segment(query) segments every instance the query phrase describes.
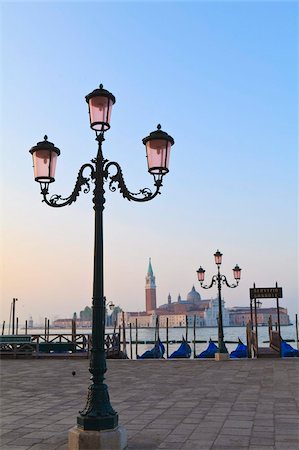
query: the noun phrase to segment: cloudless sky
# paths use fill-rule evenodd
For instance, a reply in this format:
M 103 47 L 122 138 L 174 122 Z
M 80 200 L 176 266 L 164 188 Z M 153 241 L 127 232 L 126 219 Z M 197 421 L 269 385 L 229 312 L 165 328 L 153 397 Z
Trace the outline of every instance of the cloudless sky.
M 92 303 L 93 215 L 91 194 L 81 195 L 73 206 L 60 209 L 50 208 L 41 201 L 38 184 L 34 182 L 30 149 L 47 134 L 61 151 L 57 166 L 56 182 L 50 186 L 50 192 L 68 196 L 72 191 L 80 166 L 94 157 L 97 149 L 94 133 L 89 127 L 88 109 L 84 97 L 101 83 L 117 97 L 104 147 L 104 156 L 121 164 L 128 188 L 133 192 L 153 185 L 152 177 L 147 172 L 145 150 L 141 140 L 160 124 L 175 140 L 170 163 L 170 172 L 164 179 L 162 194 L 151 202 L 140 204 L 129 202 L 106 188 L 104 243 L 105 249 L 105 296 L 125 310 L 143 310 L 145 303 L 144 287 L 149 256 L 156 276 L 158 304 L 166 303 L 168 292 L 175 301 L 180 292 L 183 300 L 194 285 L 204 298 L 216 297 L 216 290 L 203 291 L 196 280 L 196 270 L 201 264 L 206 270 L 207 281 L 216 271 L 213 254 L 218 248 L 224 253 L 222 271 L 232 281 L 232 269 L 237 262 L 242 269 L 242 279 L 237 289 L 222 289 L 227 306 L 249 305 L 249 289 L 255 282 L 258 287 L 274 286 L 276 281 L 283 287 L 284 297 L 281 303 L 288 308 L 292 319 L 298 308 L 297 156 L 298 54 L 298 4 L 292 1 L 272 2 L 151 2 L 1 2 L 1 231 L 1 320 L 8 320 L 12 297 L 18 297 L 17 312 L 21 323 L 31 315 L 36 323 L 46 317 L 70 317 Z M 275 300 L 265 300 L 263 306 L 275 305 Z

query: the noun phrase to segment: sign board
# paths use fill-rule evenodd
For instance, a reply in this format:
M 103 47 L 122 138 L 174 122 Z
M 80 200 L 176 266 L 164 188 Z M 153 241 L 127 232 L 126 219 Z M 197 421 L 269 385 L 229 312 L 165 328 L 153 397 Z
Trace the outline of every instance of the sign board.
M 250 288 L 250 299 L 267 298 L 281 298 L 283 297 L 282 292 L 282 288 L 280 287 L 274 287 L 272 288 Z

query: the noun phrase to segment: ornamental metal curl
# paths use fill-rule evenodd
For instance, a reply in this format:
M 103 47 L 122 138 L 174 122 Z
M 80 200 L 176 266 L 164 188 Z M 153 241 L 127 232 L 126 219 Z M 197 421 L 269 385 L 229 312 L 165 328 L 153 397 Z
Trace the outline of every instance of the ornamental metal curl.
M 115 192 L 118 188 L 123 196 L 130 201 L 132 200 L 138 202 L 145 202 L 153 199 L 158 194 L 160 194 L 160 189 L 162 185 L 162 180 L 156 180 L 154 184 L 156 188 L 155 192 L 153 192 L 148 188 L 140 189 L 137 193 L 133 193 L 129 191 L 125 183 L 124 179 L 120 165 L 116 162 L 108 162 L 104 168 L 104 177 L 107 182 L 110 178 L 109 187 L 109 191 Z M 109 169 L 111 166 L 115 167 L 117 171 L 115 175 L 109 175 Z M 116 182 L 119 186 L 114 186 Z M 137 197 L 141 195 L 143 197 Z
M 234 288 L 238 286 L 238 280 L 236 284 L 229 284 L 225 275 L 221 275 L 221 280 L 223 285 L 224 283 L 227 287 L 232 288 Z
M 238 286 L 238 281 L 237 284 L 229 284 L 225 275 L 220 274 L 218 275 L 214 275 L 212 278 L 210 285 L 203 285 L 202 282 L 200 283 L 202 288 L 205 289 L 209 289 L 215 284 L 216 284 L 218 280 L 218 283 L 226 284 L 225 285 L 230 288 L 234 288 Z
M 217 279 L 217 275 L 214 275 L 212 278 L 211 284 L 209 285 L 203 285 L 202 282 L 200 283 L 202 288 L 206 289 L 210 289 L 215 283 L 216 285 Z
M 79 171 L 75 187 L 72 193 L 69 197 L 64 198 L 63 199 L 61 195 L 55 194 L 50 197 L 50 199 L 47 198 L 48 192 L 48 183 L 43 187 L 41 189 L 41 193 L 43 196 L 43 202 L 52 207 L 63 207 L 67 205 L 70 205 L 76 201 L 80 193 L 83 185 L 87 186 L 83 189 L 83 193 L 87 194 L 90 190 L 90 181 L 94 179 L 95 170 L 92 164 L 87 163 L 82 166 Z M 91 172 L 91 177 L 87 178 L 83 176 L 83 173 L 86 168 L 89 168 Z M 61 201 L 63 203 L 57 203 Z

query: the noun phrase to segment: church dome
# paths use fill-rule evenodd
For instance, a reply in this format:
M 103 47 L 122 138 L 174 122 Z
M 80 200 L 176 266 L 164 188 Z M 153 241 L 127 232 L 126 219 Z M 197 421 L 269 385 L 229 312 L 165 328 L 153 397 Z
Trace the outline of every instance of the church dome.
M 201 298 L 200 294 L 196 291 L 194 286 L 193 286 L 191 291 L 188 293 L 187 297 L 187 301 L 190 302 L 194 303 L 201 300 Z

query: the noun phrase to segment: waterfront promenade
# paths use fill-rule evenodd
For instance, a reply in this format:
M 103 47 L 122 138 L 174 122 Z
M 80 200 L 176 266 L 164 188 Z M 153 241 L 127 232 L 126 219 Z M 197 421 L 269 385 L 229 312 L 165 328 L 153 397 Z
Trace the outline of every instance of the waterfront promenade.
M 238 360 L 218 362 L 211 360 L 108 360 L 107 382 L 113 407 L 118 411 L 121 423 L 128 431 L 128 450 L 180 449 L 201 450 L 230 450 L 234 449 L 267 450 L 299 450 L 299 358 L 287 359 Z M 1 360 L 1 450 L 67 450 L 67 431 L 75 424 L 77 411 L 84 407 L 89 383 L 88 360 L 60 359 Z M 72 377 L 72 371 L 76 371 L 76 375 Z

